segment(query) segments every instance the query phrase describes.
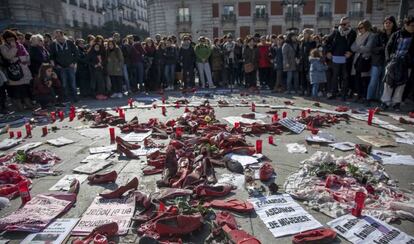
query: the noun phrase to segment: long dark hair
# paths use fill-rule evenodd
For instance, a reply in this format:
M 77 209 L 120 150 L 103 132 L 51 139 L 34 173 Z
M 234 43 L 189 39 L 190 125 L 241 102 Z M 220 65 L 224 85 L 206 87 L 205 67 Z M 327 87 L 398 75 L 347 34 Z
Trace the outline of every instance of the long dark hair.
M 393 23 L 393 28 L 392 26 L 391 34 L 397 31 L 398 30 L 398 26 L 396 20 L 394 16 L 388 16 L 384 18 L 383 24 L 384 26 L 385 21 L 389 21 Z M 383 32 L 386 33 L 386 31 L 383 26 Z
M 53 69 L 53 66 L 49 63 L 42 63 L 42 64 L 39 69 L 38 78 L 39 81 L 42 82 L 45 80 L 46 76 L 46 70 L 50 68 L 51 69 Z

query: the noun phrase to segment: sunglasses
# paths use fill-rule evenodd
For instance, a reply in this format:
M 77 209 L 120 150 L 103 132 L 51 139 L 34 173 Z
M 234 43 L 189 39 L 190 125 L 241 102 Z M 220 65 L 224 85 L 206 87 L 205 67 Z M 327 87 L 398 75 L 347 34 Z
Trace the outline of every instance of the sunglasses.
M 361 27 L 356 28 L 359 30 L 364 29 L 365 28 L 361 26 Z

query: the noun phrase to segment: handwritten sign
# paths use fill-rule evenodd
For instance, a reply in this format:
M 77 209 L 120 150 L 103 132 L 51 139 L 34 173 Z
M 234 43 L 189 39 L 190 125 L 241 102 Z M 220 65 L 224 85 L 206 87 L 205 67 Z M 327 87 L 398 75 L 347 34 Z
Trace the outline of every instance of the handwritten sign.
M 254 206 L 256 212 L 275 237 L 280 237 L 322 227 L 322 225 L 307 212 L 297 203 L 292 198 L 289 194 L 284 194 L 280 195 L 275 195 L 257 198 L 248 199 Z
M 118 235 L 123 235 L 127 234 L 130 222 L 135 210 L 135 200 L 134 196 L 129 196 L 118 199 L 105 199 L 97 196 L 89 207 L 84 213 L 81 219 L 71 233 L 74 235 L 86 235 L 90 233 L 95 227 L 108 223 L 113 222 L 117 222 L 119 227 Z
M 349 241 L 355 244 L 375 243 L 382 244 L 393 244 L 410 243 L 414 243 L 414 238 L 399 230 L 373 217 L 369 216 L 363 216 L 359 218 L 352 216 L 351 214 L 342 216 L 327 223 L 331 227 L 340 235 L 347 239 Z

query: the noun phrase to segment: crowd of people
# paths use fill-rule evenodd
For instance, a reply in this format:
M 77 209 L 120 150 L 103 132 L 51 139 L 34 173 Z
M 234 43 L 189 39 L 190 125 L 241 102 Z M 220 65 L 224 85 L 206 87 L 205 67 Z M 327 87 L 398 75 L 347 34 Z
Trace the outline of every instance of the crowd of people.
M 373 27 L 368 20 L 363 20 L 353 29 L 347 17 L 343 17 L 329 35 L 315 34 L 312 29 L 305 29 L 299 33 L 293 31 L 282 35 L 272 35 L 264 36 L 256 35 L 236 39 L 230 34 L 211 40 L 202 36 L 195 40 L 188 34 L 179 39 L 175 36 L 167 36 L 155 35 L 154 39 L 149 37 L 144 40 L 135 35 L 128 35 L 122 39 L 118 33 L 107 39 L 102 36 L 87 35 L 86 40 L 69 37 L 62 30 L 57 30 L 52 34 L 24 34 L 15 29 L 3 31 L 0 40 L 0 107 L 2 113 L 8 113 L 7 96 L 11 101 L 13 110 L 20 111 L 33 108 L 36 103 L 43 109 L 53 106 L 62 106 L 66 102 L 76 102 L 83 97 L 92 97 L 99 100 L 111 98 L 121 98 L 127 94 L 164 90 L 191 89 L 196 88 L 197 75 L 199 88 L 234 88 L 255 90 L 260 89 L 269 89 L 273 92 L 309 96 L 316 100 L 326 97 L 328 99 L 340 98 L 344 101 L 351 99 L 371 105 L 375 102 L 380 102 L 382 109 L 392 108 L 399 111 L 402 100 L 413 97 L 414 73 L 410 72 L 414 64 L 414 17 L 410 16 L 405 19 L 400 29 L 393 16 L 387 16 L 383 22 L 382 28 Z

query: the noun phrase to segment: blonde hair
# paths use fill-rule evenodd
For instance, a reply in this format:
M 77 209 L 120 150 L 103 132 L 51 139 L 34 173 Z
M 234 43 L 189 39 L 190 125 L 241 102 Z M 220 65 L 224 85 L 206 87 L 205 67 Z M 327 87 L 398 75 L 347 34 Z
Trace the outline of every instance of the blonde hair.
M 36 46 L 40 44 L 39 43 L 44 41 L 44 39 L 42 35 L 40 34 L 34 34 L 36 35 L 32 35 L 30 39 L 30 43 L 32 46 Z

